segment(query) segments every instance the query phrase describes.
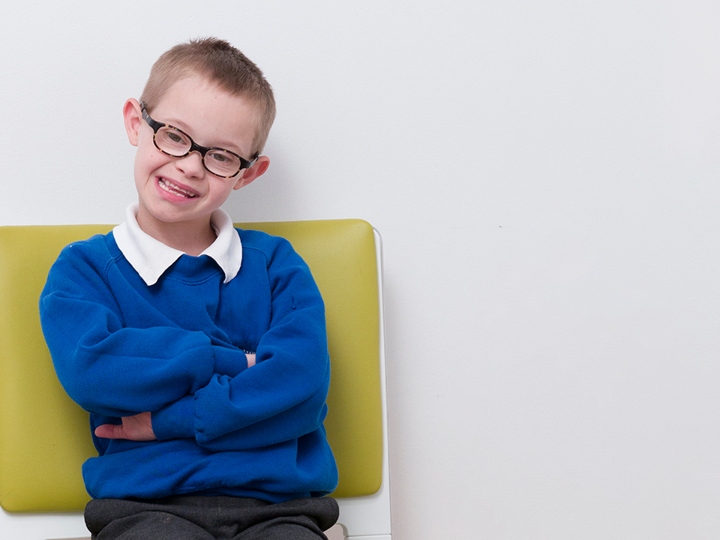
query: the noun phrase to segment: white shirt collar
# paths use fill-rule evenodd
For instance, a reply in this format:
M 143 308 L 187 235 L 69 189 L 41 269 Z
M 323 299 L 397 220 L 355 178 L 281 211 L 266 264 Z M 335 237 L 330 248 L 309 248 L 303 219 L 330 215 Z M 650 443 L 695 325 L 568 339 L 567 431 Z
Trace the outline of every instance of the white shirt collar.
M 129 206 L 126 211 L 126 221 L 113 229 L 114 238 L 121 252 L 145 282 L 149 286 L 155 284 L 166 270 L 184 253 L 166 245 L 142 231 L 137 222 L 136 216 L 139 206 L 137 202 Z M 242 246 L 240 238 L 233 226 L 232 219 L 225 211 L 218 209 L 211 214 L 211 224 L 217 235 L 216 240 L 200 255 L 206 255 L 212 258 L 221 268 L 225 275 L 224 284 L 230 281 L 238 274 L 242 261 Z

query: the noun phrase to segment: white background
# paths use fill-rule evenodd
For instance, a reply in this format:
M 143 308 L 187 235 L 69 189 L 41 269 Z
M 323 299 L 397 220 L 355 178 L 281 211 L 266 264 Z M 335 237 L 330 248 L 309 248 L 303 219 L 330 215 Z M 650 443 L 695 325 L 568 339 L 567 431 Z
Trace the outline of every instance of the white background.
M 718 208 L 720 201 L 720 3 L 713 0 L 529 0 L 303 1 L 41 2 L 26 0 L 4 4 L 0 18 L 1 171 L 0 224 L 117 223 L 134 197 L 131 148 L 122 129 L 121 108 L 126 98 L 139 96 L 153 61 L 170 46 L 195 36 L 217 35 L 239 47 L 262 68 L 275 89 L 280 111 L 266 150 L 273 163 L 266 176 L 235 194 L 226 207 L 236 222 L 363 217 L 379 229 L 384 238 L 386 311 L 394 537 L 398 540 L 449 539 L 720 539 L 720 238 Z M 17 518 L 1 513 L 0 536 L 9 538 Z

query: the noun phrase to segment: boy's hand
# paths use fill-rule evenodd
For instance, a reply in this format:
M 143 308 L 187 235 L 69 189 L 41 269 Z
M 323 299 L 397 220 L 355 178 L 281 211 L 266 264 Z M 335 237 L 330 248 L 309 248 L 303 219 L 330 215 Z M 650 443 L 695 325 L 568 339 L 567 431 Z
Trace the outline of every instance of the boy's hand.
M 123 439 L 137 441 L 151 441 L 156 440 L 152 427 L 151 412 L 144 412 L 137 415 L 122 418 L 122 425 L 105 424 L 97 427 L 95 433 L 96 437 L 111 439 Z
M 248 354 L 246 353 L 248 365 L 248 368 L 254 366 L 256 363 L 256 354 Z

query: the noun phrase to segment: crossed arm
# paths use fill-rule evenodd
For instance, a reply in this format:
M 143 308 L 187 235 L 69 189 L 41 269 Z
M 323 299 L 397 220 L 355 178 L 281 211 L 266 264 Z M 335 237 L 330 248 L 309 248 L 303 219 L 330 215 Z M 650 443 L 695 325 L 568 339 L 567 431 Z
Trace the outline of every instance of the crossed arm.
M 95 435 L 101 438 L 112 439 L 123 439 L 137 441 L 148 441 L 157 440 L 152 427 L 152 417 L 150 412 L 145 412 L 132 416 L 123 417 L 121 425 L 108 424 L 104 424 L 95 428 Z M 248 367 L 255 366 L 255 354 L 247 354 Z
M 95 428 L 95 436 L 108 439 L 123 439 L 135 441 L 150 441 L 157 440 L 152 427 L 152 417 L 151 412 L 143 412 L 133 416 L 122 417 L 122 424 L 118 425 L 110 424 L 104 424 Z M 255 366 L 255 354 L 247 354 L 248 367 Z
M 201 332 L 173 331 L 166 328 L 148 330 L 146 340 L 138 339 L 137 330 L 125 339 L 114 334 L 124 334 L 126 329 L 111 332 L 101 331 L 105 338 L 98 341 L 91 335 L 92 342 L 77 340 L 61 331 L 57 341 L 49 338 L 59 377 L 69 395 L 85 409 L 102 417 L 118 417 L 119 425 L 106 423 L 97 427 L 96 436 L 103 439 L 119 438 L 140 441 L 194 438 L 200 445 L 212 450 L 255 448 L 293 439 L 316 430 L 324 419 L 329 373 L 322 309 L 298 310 L 284 318 L 261 337 L 255 358 L 236 348 L 211 344 L 210 338 Z M 150 352 L 142 349 L 156 332 L 163 334 L 158 343 L 168 343 L 162 358 L 149 357 Z M 323 326 L 323 336 L 304 331 L 307 326 Z M 59 311 L 65 314 L 89 311 L 62 306 Z M 308 338 L 283 340 L 282 335 L 313 336 Z

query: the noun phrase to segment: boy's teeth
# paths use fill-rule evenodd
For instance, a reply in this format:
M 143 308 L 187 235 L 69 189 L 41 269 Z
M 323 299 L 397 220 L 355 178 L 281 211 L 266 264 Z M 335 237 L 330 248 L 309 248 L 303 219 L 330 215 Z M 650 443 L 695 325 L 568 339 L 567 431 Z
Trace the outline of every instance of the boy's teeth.
M 160 187 L 167 191 L 171 193 L 189 198 L 195 197 L 195 194 L 187 191 L 164 179 L 160 179 L 159 182 Z

